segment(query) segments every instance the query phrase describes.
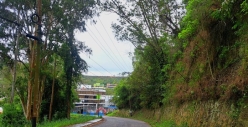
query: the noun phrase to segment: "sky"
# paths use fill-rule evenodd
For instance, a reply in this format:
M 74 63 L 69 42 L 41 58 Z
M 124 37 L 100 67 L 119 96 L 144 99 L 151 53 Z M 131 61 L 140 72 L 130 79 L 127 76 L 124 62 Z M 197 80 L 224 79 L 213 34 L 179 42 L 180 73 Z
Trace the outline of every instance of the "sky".
M 129 42 L 118 41 L 115 37 L 115 35 L 112 28 L 111 27 L 111 23 L 115 22 L 119 22 L 117 20 L 118 16 L 115 14 L 106 12 L 102 12 L 100 16 L 95 18 L 97 22 L 93 24 L 89 22 L 86 23 L 86 27 L 87 31 L 82 33 L 76 32 L 75 37 L 76 39 L 80 41 L 85 42 L 85 45 L 92 49 L 92 55 L 86 55 L 85 53 L 81 53 L 80 55 L 82 59 L 84 59 L 87 63 L 89 67 L 87 73 L 83 73 L 83 75 L 100 76 L 120 76 L 119 73 L 124 72 L 132 72 L 133 70 L 131 57 L 127 54 L 130 52 L 134 52 L 134 46 Z

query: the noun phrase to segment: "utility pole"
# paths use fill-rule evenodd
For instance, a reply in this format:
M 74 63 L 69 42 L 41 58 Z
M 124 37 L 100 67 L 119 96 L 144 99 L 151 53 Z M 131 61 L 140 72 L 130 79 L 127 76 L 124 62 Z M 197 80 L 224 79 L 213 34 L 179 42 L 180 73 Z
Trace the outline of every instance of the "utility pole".
M 35 64 L 33 65 L 35 66 L 30 69 L 34 70 L 34 73 L 30 74 L 32 75 L 31 78 L 34 78 L 34 82 L 32 82 L 32 88 L 28 88 L 27 113 L 27 119 L 30 120 L 30 115 L 31 117 L 31 119 L 32 127 L 36 127 L 36 119 L 38 118 L 39 112 L 39 103 L 40 89 L 39 91 L 40 85 L 40 72 L 41 54 L 41 50 L 42 36 L 41 25 L 42 15 L 41 10 L 42 4 L 42 0 L 37 0 L 36 3 L 37 10 L 37 14 L 33 14 L 31 18 L 32 22 L 35 23 L 36 23 L 36 31 L 35 36 L 33 36 L 30 34 L 26 34 L 26 37 L 30 38 L 35 40 L 34 43 L 35 55 L 32 58 Z M 0 15 L 0 19 L 6 20 L 6 21 L 14 24 L 18 26 L 18 30 L 16 31 L 19 31 L 20 27 L 23 27 L 20 23 L 10 20 Z M 12 86 L 12 93 L 14 96 L 13 88 L 14 90 L 14 86 Z M 18 38 L 17 36 L 17 40 L 18 42 Z
M 38 110 L 39 104 L 39 97 L 40 89 L 39 91 L 40 85 L 40 73 L 41 53 L 40 55 L 41 49 L 41 43 L 42 43 L 41 39 L 42 35 L 41 26 L 42 14 L 41 12 L 42 0 L 37 0 L 36 3 L 37 11 L 37 15 L 36 31 L 35 36 L 36 34 L 37 39 L 34 44 L 36 49 L 35 67 L 34 68 L 35 72 L 34 73 L 34 81 L 32 94 L 33 96 L 32 102 L 33 102 L 31 113 L 31 115 L 32 127 L 36 127 L 36 120 L 38 116 L 39 112 Z M 34 17 L 33 17 L 31 18 L 36 18 Z

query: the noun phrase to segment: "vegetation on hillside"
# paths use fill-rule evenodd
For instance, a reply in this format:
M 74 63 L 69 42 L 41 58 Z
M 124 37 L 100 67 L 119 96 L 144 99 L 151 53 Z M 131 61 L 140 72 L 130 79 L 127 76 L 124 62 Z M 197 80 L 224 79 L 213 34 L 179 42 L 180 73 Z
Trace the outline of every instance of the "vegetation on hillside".
M 22 118 L 36 122 L 40 122 L 46 119 L 51 120 L 66 118 L 70 119 L 70 114 L 73 103 L 77 98 L 74 90 L 83 72 L 87 71 L 88 67 L 87 63 L 79 55 L 80 53 L 91 54 L 92 50 L 83 43 L 75 39 L 74 34 L 76 31 L 85 32 L 85 20 L 91 20 L 97 13 L 96 2 L 93 0 L 72 0 L 36 0 L 32 1 L 28 0 L 5 0 L 0 2 L 0 11 L 1 9 L 0 20 L 0 76 L 0 97 L 5 97 L 4 103 L 13 103 L 4 107 L 6 109 L 17 109 L 16 107 L 12 107 L 11 105 L 17 104 L 19 109 L 12 112 L 4 111 L 8 114 L 3 114 L 3 118 L 8 121 L 7 123 L 11 125 L 14 121 L 10 119 L 18 119 L 22 120 Z M 19 98 L 19 101 L 13 101 L 15 97 Z M 41 32 L 39 32 L 39 27 L 41 27 Z M 11 115 L 17 113 L 20 115 Z M 39 35 L 43 36 L 39 39 Z M 21 123 L 17 126 L 22 126 Z
M 42 16 L 42 22 L 43 42 L 39 48 L 39 43 L 20 35 L 16 26 L 8 21 L 1 18 L 0 41 L 0 79 L 1 86 L 0 97 L 5 96 L 9 102 L 13 102 L 14 98 L 11 94 L 10 88 L 14 88 L 21 102 L 23 112 L 28 120 L 36 116 L 42 121 L 48 115 L 50 120 L 53 118 L 70 118 L 70 110 L 73 99 L 76 99 L 72 91 L 79 81 L 86 84 L 103 83 L 105 84 L 110 82 L 119 84 L 114 91 L 115 95 L 114 100 L 118 107 L 124 109 L 138 110 L 145 109 L 154 111 L 173 103 L 179 106 L 188 103 L 194 103 L 208 101 L 219 101 L 232 103 L 231 108 L 232 112 L 228 114 L 236 122 L 232 122 L 232 127 L 236 123 L 239 117 L 241 110 L 246 107 L 247 97 L 247 90 L 248 77 L 247 79 L 248 53 L 247 47 L 248 35 L 248 5 L 247 0 L 185 0 L 181 3 L 176 0 L 107 0 L 102 3 L 102 1 L 86 0 L 87 1 L 76 0 L 72 1 L 68 0 L 51 1 L 47 0 L 43 0 Z M 112 80 L 107 80 L 102 77 L 96 81 L 90 78 L 83 77 L 81 81 L 80 73 L 87 70 L 87 63 L 79 57 L 79 52 L 91 54 L 91 49 L 75 39 L 74 34 L 75 30 L 85 31 L 85 20 L 90 19 L 97 13 L 96 3 L 101 10 L 114 13 L 119 15 L 119 22 L 111 24 L 118 40 L 129 41 L 135 46 L 135 51 L 133 55 L 133 63 L 134 71 L 126 78 L 119 82 L 119 79 Z M 1 16 L 16 21 L 21 24 L 21 32 L 34 34 L 37 29 L 36 23 L 31 23 L 28 14 L 32 14 L 36 12 L 36 8 L 34 1 L 20 0 L 0 1 Z M 36 104 L 35 110 L 39 114 L 31 113 L 32 101 Z M 41 69 L 37 71 L 37 66 L 34 61 L 41 63 Z M 18 113 L 20 105 L 14 107 L 8 107 L 15 109 Z M 40 53 L 41 58 L 37 57 L 40 52 L 36 52 L 38 48 L 42 49 Z M 54 110 L 54 106 L 60 107 Z M 18 41 L 19 47 L 15 46 Z M 34 93 L 33 89 L 39 90 Z M 17 49 L 19 53 L 15 52 Z
M 120 16 L 119 23 L 113 24 L 113 28 L 116 32 L 116 36 L 122 40 L 130 40 L 136 47 L 134 55 L 134 70 L 128 78 L 123 80 L 116 89 L 115 94 L 115 101 L 118 107 L 126 109 L 139 110 L 144 108 L 152 110 L 164 107 L 168 104 L 175 103 L 179 105 L 192 102 L 210 101 L 210 100 L 234 103 L 231 108 L 236 111 L 234 119 L 238 118 L 241 109 L 246 107 L 247 95 L 247 53 L 246 49 L 247 35 L 247 1 L 239 0 L 186 0 L 181 4 L 173 0 L 157 0 L 153 1 L 141 0 L 129 2 L 135 9 L 127 12 L 128 4 L 121 1 L 105 2 L 104 7 L 107 11 L 114 12 Z M 174 32 L 171 25 L 179 29 Z M 182 13 L 184 6 L 186 9 L 186 14 Z M 172 12 L 178 12 L 179 16 Z
M 86 76 L 86 75 L 82 77 L 81 82 L 83 84 L 94 85 L 92 84 L 99 83 L 104 84 L 106 86 L 108 84 L 117 84 L 124 78 L 126 77 L 120 77 L 104 76 Z
M 183 15 L 184 11 L 178 11 L 183 9 L 183 5 L 182 5 L 173 0 L 154 0 L 156 1 L 142 0 L 125 2 L 120 0 L 115 1 L 108 1 L 102 4 L 102 6 L 105 11 L 114 12 L 120 16 L 119 23 L 114 23 L 112 26 L 116 34 L 116 37 L 121 40 L 128 40 L 136 47 L 133 59 L 134 70 L 131 75 L 116 88 L 116 102 L 120 108 L 130 108 L 133 110 L 137 110 L 141 108 L 149 108 L 153 109 L 162 106 L 164 98 L 167 93 L 169 85 L 167 83 L 169 76 L 169 71 L 175 62 L 177 57 L 181 54 L 182 45 L 178 42 L 177 38 L 179 31 L 179 22 Z

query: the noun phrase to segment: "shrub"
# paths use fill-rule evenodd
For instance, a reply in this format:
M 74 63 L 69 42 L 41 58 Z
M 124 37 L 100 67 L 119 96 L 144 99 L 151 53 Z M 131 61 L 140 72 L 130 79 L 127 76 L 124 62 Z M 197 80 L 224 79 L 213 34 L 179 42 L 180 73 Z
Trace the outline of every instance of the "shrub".
M 23 126 L 27 123 L 27 120 L 26 120 L 21 107 L 18 106 L 20 105 L 11 104 L 13 105 L 9 104 L 4 104 L 3 107 L 4 111 L 3 114 L 0 115 L 0 122 L 2 126 L 6 127 Z

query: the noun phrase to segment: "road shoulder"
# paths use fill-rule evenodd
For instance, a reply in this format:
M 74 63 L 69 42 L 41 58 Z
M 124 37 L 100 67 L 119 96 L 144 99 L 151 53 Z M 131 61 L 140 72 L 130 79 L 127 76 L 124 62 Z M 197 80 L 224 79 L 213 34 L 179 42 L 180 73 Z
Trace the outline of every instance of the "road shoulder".
M 85 122 L 85 123 L 71 125 L 66 127 L 90 127 L 101 123 L 104 122 L 104 118 L 100 118 L 102 119 L 96 119 Z

